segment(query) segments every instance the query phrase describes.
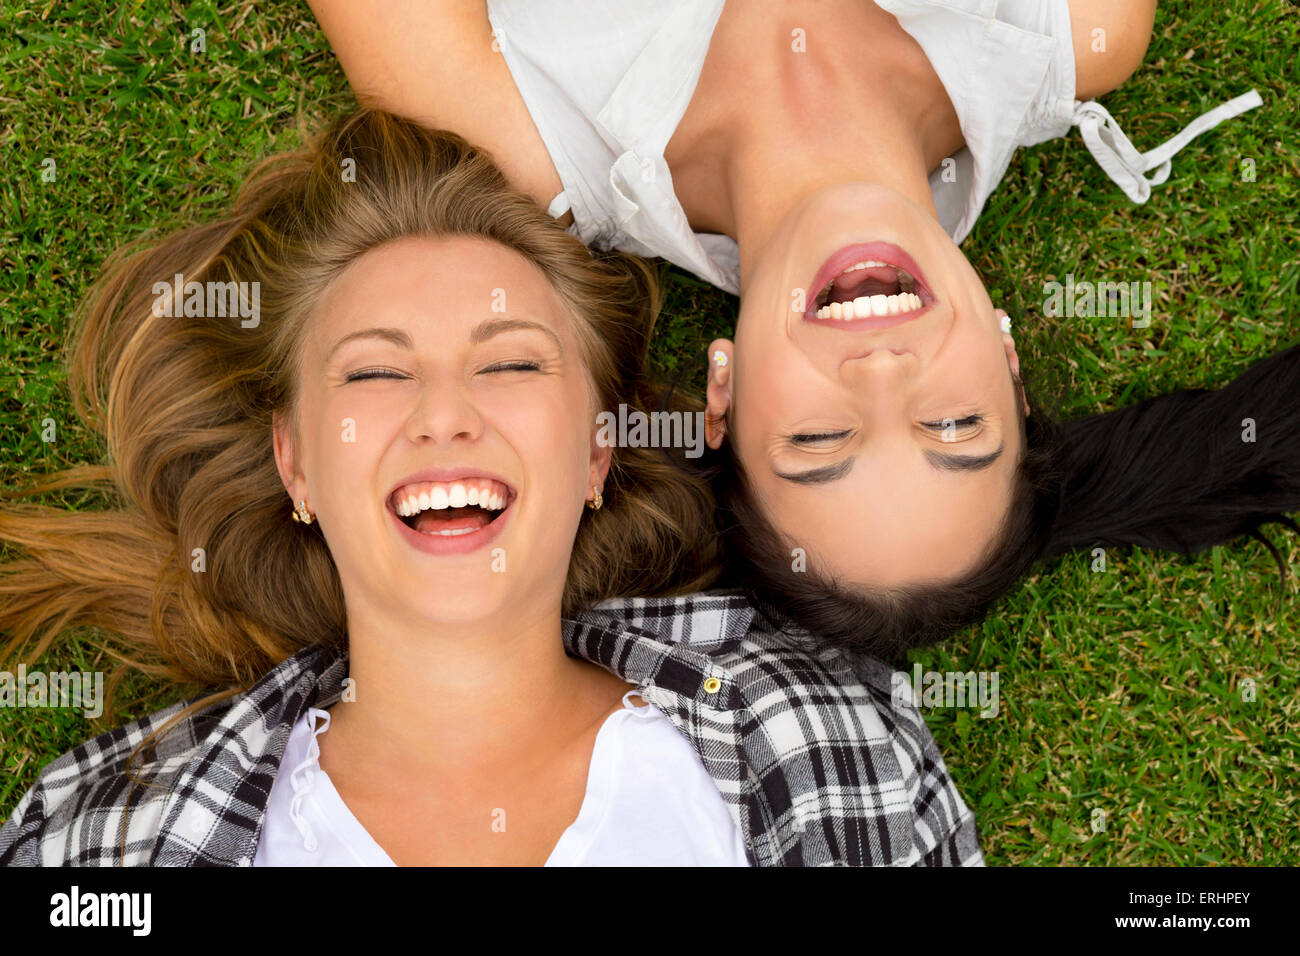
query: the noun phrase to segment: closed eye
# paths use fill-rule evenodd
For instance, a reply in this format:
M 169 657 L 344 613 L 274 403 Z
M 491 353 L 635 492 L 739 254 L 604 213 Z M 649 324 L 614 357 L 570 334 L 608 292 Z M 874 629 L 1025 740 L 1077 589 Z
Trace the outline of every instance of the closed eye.
M 810 444 L 837 440 L 847 436 L 850 432 L 846 429 L 845 431 L 829 433 L 807 433 L 793 434 L 787 437 L 792 444 Z
M 401 376 L 388 370 L 382 369 L 367 369 L 356 372 L 350 373 L 345 377 L 345 382 L 349 382 L 377 378 L 400 378 Z
M 511 371 L 538 371 L 542 368 L 539 363 L 525 360 L 500 363 L 483 369 L 484 372 Z
M 946 423 L 950 423 L 953 427 L 962 428 L 984 422 L 981 414 L 973 414 L 965 418 L 954 420 L 946 420 L 939 422 L 922 422 L 925 427 L 937 430 L 941 430 L 946 427 Z

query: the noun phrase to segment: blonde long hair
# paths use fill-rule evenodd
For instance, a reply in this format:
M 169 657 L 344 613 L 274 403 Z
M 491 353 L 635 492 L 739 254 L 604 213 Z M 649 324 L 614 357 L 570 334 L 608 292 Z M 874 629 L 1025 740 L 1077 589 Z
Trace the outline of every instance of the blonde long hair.
M 312 307 L 327 284 L 358 256 L 382 243 L 409 235 L 470 235 L 494 239 L 538 265 L 573 311 L 597 409 L 652 408 L 660 395 L 645 379 L 649 341 L 658 304 L 655 277 L 643 261 L 619 254 L 594 254 L 506 182 L 488 154 L 450 132 L 436 131 L 368 107 L 340 118 L 302 149 L 269 157 L 255 166 L 227 216 L 153 240 L 140 240 L 114 254 L 77 314 L 70 339 L 69 379 L 75 411 L 106 443 L 108 462 L 64 469 L 20 491 L 6 491 L 0 513 L 0 541 L 19 546 L 26 555 L 0 564 L 0 626 L 3 660 L 39 656 L 69 626 L 92 626 L 111 634 L 108 651 L 118 662 L 108 697 L 127 668 L 203 689 L 224 688 L 191 706 L 203 706 L 247 688 L 302 646 L 346 641 L 344 600 L 337 571 L 318 526 L 296 524 L 272 452 L 272 415 L 279 411 L 296 423 L 296 364 Z M 605 508 L 585 514 L 575 542 L 563 604 L 566 616 L 599 599 L 620 595 L 681 593 L 706 587 L 718 574 L 707 484 L 674 468 L 657 449 L 619 448 L 604 489 Z M 260 282 L 260 321 L 251 329 L 230 318 L 155 315 L 154 285 L 180 273 L 188 282 Z M 112 499 L 110 509 L 73 512 L 12 499 L 68 488 L 101 489 Z M 206 570 L 194 570 L 201 547 Z

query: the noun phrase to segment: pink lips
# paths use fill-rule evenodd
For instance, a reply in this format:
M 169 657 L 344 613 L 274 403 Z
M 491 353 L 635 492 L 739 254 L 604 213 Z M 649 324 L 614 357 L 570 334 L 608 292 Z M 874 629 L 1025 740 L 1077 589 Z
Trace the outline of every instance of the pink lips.
M 905 251 L 892 243 L 871 242 L 846 246 L 835 253 L 822 265 L 810 287 L 809 308 L 804 311 L 803 320 L 811 324 L 822 325 L 846 331 L 886 329 L 919 318 L 933 306 L 936 300 L 917 264 Z M 816 296 L 830 282 L 856 263 L 867 259 L 873 259 L 904 270 L 914 278 L 918 295 L 924 300 L 921 308 L 908 313 L 848 320 L 816 318 Z
M 404 478 L 391 489 L 385 503 L 385 509 L 401 534 L 413 548 L 429 554 L 449 555 L 470 553 L 486 546 L 499 535 L 512 514 L 516 495 L 514 486 L 498 475 L 478 470 L 452 467 L 423 469 Z M 505 508 L 486 525 L 477 531 L 456 535 L 425 534 L 406 525 L 393 509 L 393 496 L 401 488 L 407 485 L 424 482 L 450 482 L 477 479 L 495 480 L 509 489 L 509 497 Z

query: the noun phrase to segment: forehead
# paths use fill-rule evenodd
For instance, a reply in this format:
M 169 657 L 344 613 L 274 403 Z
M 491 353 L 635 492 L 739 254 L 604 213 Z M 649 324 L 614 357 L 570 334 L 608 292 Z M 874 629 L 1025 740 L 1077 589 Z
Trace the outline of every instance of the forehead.
M 348 264 L 327 286 L 316 306 L 317 320 L 324 331 L 342 331 L 381 318 L 408 324 L 434 323 L 443 328 L 472 325 L 490 317 L 507 317 L 527 313 L 530 318 L 560 327 L 567 312 L 543 271 L 519 252 L 486 238 L 457 236 L 443 237 L 411 236 L 377 245 Z
M 1012 475 L 1004 472 L 991 474 L 957 492 L 932 489 L 903 496 L 882 491 L 869 480 L 842 480 L 836 494 L 823 491 L 772 493 L 775 482 L 765 482 L 760 491 L 763 512 L 791 546 L 803 548 L 809 559 L 835 578 L 851 585 L 886 587 L 952 581 L 971 571 L 1002 528 L 1012 498 Z

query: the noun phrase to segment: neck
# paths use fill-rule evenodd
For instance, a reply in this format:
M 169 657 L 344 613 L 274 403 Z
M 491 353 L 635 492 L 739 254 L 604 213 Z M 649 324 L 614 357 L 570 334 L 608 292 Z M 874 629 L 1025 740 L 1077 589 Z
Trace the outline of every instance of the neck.
M 330 730 L 321 737 L 323 754 L 327 737 L 330 750 L 375 768 L 395 766 L 437 774 L 460 773 L 523 753 L 549 754 L 558 746 L 555 738 L 583 714 L 592 692 L 593 665 L 566 655 L 562 638 L 559 605 L 527 611 L 513 606 L 509 615 L 461 626 L 432 627 L 427 622 L 396 619 L 391 615 L 349 611 L 349 673 L 356 700 L 343 700 L 331 708 Z
M 964 143 L 958 118 L 944 87 L 923 50 L 890 14 L 867 2 L 836 0 L 807 22 L 810 11 L 793 14 L 775 0 L 764 6 L 755 1 L 724 7 L 695 94 L 666 152 L 678 193 L 695 231 L 722 232 L 739 242 L 742 287 L 779 223 L 814 191 L 838 183 L 874 183 L 900 191 L 938 220 L 928 184 L 928 173 Z M 871 57 L 855 59 L 851 43 L 848 55 L 823 56 L 815 51 L 830 48 L 846 35 L 872 37 Z M 793 27 L 806 27 L 810 52 L 793 53 L 790 40 Z M 736 96 L 736 76 L 745 76 L 746 96 Z

